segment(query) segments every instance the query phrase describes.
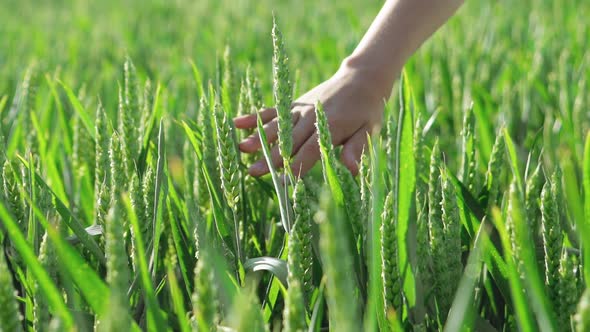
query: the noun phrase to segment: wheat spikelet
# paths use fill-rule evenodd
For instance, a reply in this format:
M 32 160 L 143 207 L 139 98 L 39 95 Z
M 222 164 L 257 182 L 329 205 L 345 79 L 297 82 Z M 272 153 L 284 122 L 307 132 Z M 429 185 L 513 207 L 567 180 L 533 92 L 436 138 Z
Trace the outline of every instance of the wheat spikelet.
M 342 235 L 345 230 L 344 226 L 345 220 L 340 210 L 334 205 L 327 191 L 321 196 L 320 203 L 320 208 L 315 217 L 316 222 L 320 225 L 320 252 L 324 268 L 324 272 L 326 279 L 328 309 L 330 313 L 330 328 L 336 331 L 360 331 L 359 309 L 356 296 L 357 291 L 355 285 L 353 274 L 353 263 L 350 249 L 347 242 Z
M 77 172 L 76 176 L 81 177 L 88 172 L 91 178 L 94 178 L 95 160 L 95 146 L 94 141 L 87 130 L 84 127 L 79 117 L 75 117 L 74 122 L 73 154 L 73 160 L 74 168 Z
M 291 113 L 292 95 L 292 85 L 290 78 L 288 64 L 288 60 L 285 49 L 282 35 L 278 27 L 276 17 L 273 17 L 272 40 L 273 38 L 273 92 L 278 118 L 278 145 L 280 153 L 284 161 L 284 165 L 289 166 L 288 160 L 291 156 L 293 144 L 292 139 L 292 117 Z
M 513 258 L 516 264 L 517 270 L 521 279 L 524 281 L 526 277 L 522 249 L 523 243 L 519 240 L 523 238 L 529 234 L 519 234 L 520 231 L 517 227 L 516 222 L 527 222 L 515 217 L 523 211 L 524 211 L 524 207 L 522 206 L 523 198 L 516 179 L 513 179 L 506 194 L 505 194 L 508 199 L 507 210 L 507 214 L 505 224 L 506 230 L 509 236 Z
M 345 211 L 349 221 L 351 223 L 355 239 L 359 238 L 363 239 L 366 235 L 366 229 L 365 229 L 361 214 L 361 205 L 362 205 L 360 192 L 357 184 L 353 176 L 347 168 L 340 163 L 337 163 L 337 174 L 342 188 L 343 194 L 347 199 L 347 204 L 345 204 Z
M 402 283 L 398 263 L 398 247 L 396 229 L 396 225 L 397 221 L 395 215 L 394 193 L 390 191 L 385 200 L 382 218 L 381 239 L 382 265 L 382 274 L 384 290 L 385 310 L 385 314 L 392 309 L 396 311 L 401 310 L 402 298 L 401 294 L 402 290 Z
M 365 228 L 368 222 L 371 208 L 370 195 L 371 197 L 370 188 L 370 183 L 371 171 L 369 161 L 366 153 L 362 153 L 361 157 L 359 171 L 359 181 L 361 204 L 360 212 L 363 217 L 362 223 Z M 366 229 L 364 233 L 366 234 Z
M 110 174 L 111 182 L 110 188 L 111 190 L 111 201 L 114 202 L 120 199 L 120 194 L 126 190 L 127 177 L 128 161 L 125 149 L 122 141 L 120 137 L 117 133 L 113 133 L 110 144 L 109 155 L 111 175 Z
M 532 230 L 532 233 L 536 235 L 539 225 L 539 221 L 541 217 L 540 212 L 540 208 L 539 199 L 541 192 L 544 180 L 544 176 L 542 168 L 540 162 L 526 181 L 525 198 L 525 208 L 527 216 L 527 221 Z
M 235 113 L 238 91 L 237 86 L 237 82 L 235 78 L 235 73 L 232 59 L 232 55 L 230 46 L 226 45 L 223 56 L 223 61 L 222 68 L 223 66 L 222 93 L 222 101 L 224 109 L 230 116 L 232 119 L 235 115 Z
M 153 223 L 154 215 L 156 175 L 152 167 L 148 166 L 142 182 L 142 189 L 141 187 L 143 204 L 145 212 L 143 212 L 145 223 L 140 225 L 142 234 L 142 239 L 144 239 L 145 243 L 149 243 L 151 241 L 153 232 Z
M 463 126 L 461 134 L 462 140 L 461 178 L 463 183 L 471 192 L 475 192 L 478 184 L 476 183 L 477 179 L 476 149 L 475 118 L 473 110 L 473 106 L 466 108 L 466 110 L 463 121 Z
M 556 285 L 557 301 L 555 304 L 555 312 L 557 313 L 558 325 L 569 330 L 567 327 L 571 326 L 571 317 L 576 313 L 576 306 L 580 298 L 580 294 L 578 291 L 578 265 L 577 258 L 564 250 L 559 263 L 559 278 Z
M 439 295 L 437 299 L 441 313 L 446 314 L 450 308 L 456 291 L 463 272 L 463 266 L 461 260 L 462 255 L 461 242 L 461 226 L 456 199 L 456 195 L 454 186 L 450 180 L 446 169 L 441 170 L 442 190 L 442 199 L 441 203 L 442 213 L 442 219 L 444 227 L 444 241 L 442 245 L 444 253 L 439 270 L 443 272 L 439 277 L 439 281 L 441 285 Z
M 16 181 L 14 167 L 12 163 L 8 160 L 4 163 L 2 171 L 3 185 L 4 196 L 8 204 L 8 207 L 12 213 L 16 220 L 20 225 L 23 230 L 26 222 L 26 207 L 20 192 L 18 182 Z
M 558 295 L 556 291 L 559 278 L 559 268 L 562 250 L 563 250 L 563 238 L 562 231 L 560 226 L 558 209 L 556 205 L 556 198 L 551 189 L 552 183 L 546 183 L 542 189 L 541 198 L 542 226 L 542 235 L 544 247 L 544 251 L 545 283 L 549 292 L 549 297 L 555 305 Z
M 39 284 L 35 280 L 34 284 L 33 305 L 33 329 L 36 331 L 44 331 L 50 319 L 49 312 L 49 307 L 44 296 L 39 288 Z M 38 259 L 42 266 L 48 273 L 53 281 L 56 282 L 56 271 L 55 269 L 57 262 L 55 258 L 55 252 L 46 232 L 45 232 L 40 246 Z
M 253 107 L 250 103 L 251 101 L 248 95 L 248 91 L 247 84 L 246 80 L 242 80 L 240 85 L 240 89 L 238 101 L 238 115 L 246 115 L 251 113 Z
M 137 160 L 139 154 L 140 140 L 139 136 L 140 118 L 140 112 L 139 87 L 136 70 L 130 58 L 128 56 L 124 65 L 124 105 L 119 110 L 119 132 L 124 136 L 124 144 L 131 160 Z M 120 100 L 120 107 L 122 103 Z
M 238 166 L 239 164 L 238 154 L 234 137 L 234 130 L 226 113 L 222 110 L 220 105 L 216 104 L 215 121 L 218 139 L 218 160 L 220 167 L 222 187 L 228 206 L 233 210 L 237 209 L 240 200 L 239 183 L 241 176 Z
M 141 183 L 138 176 L 134 173 L 131 179 L 130 186 L 130 200 L 134 213 L 138 220 L 140 227 L 145 227 L 146 224 L 148 224 L 148 220 L 146 220 L 145 207 L 143 199 Z M 134 272 L 137 271 L 138 263 L 136 255 L 135 242 L 135 237 L 132 230 L 131 243 L 132 243 L 131 256 L 131 260 L 132 258 Z
M 133 133 L 136 129 L 126 104 L 123 98 L 122 92 L 119 86 L 118 126 L 117 134 L 112 134 L 117 136 L 120 143 L 121 154 L 126 156 L 130 156 L 133 144 L 130 144 L 130 142 L 136 143 L 137 139 L 137 135 Z M 120 171 L 124 171 L 123 176 L 127 177 L 129 174 L 128 161 L 126 158 L 124 162 L 125 163 L 124 168 Z M 111 178 L 111 184 L 115 180 Z
M 336 166 L 336 159 L 332 142 L 330 131 L 328 124 L 327 118 L 323 108 L 322 104 L 318 101 L 315 106 L 316 122 L 316 127 L 318 135 L 318 141 L 321 153 L 321 156 L 323 167 L 325 181 L 327 172 L 325 165 L 331 165 L 334 169 Z
M 498 134 L 492 149 L 486 175 L 486 188 L 488 192 L 488 211 L 491 211 L 491 207 L 498 204 L 498 197 L 503 166 L 505 159 L 504 153 L 505 143 L 503 136 Z
M 30 151 L 31 153 L 36 154 L 37 150 L 36 139 L 37 132 L 31 127 L 31 114 L 35 113 L 36 101 L 36 97 L 38 85 L 38 72 L 36 64 L 33 63 L 27 67 L 23 81 L 21 86 L 20 95 L 21 104 L 19 109 L 21 114 L 20 123 L 23 133 L 25 133 L 26 152 Z
M 250 112 L 258 110 L 263 106 L 262 96 L 260 90 L 259 82 L 256 76 L 252 73 L 252 69 L 249 65 L 246 72 L 246 85 L 249 102 L 251 106 Z
M 428 219 L 429 239 L 431 251 L 434 253 L 440 250 L 441 243 L 443 236 L 443 231 L 442 212 L 440 208 L 440 203 L 442 200 L 442 193 L 440 173 L 440 169 L 441 165 L 439 145 L 437 140 L 432 148 L 429 172 L 429 179 L 428 183 L 429 187 L 428 192 Z
M 10 331 L 19 332 L 23 330 L 21 322 L 22 318 L 19 309 L 16 296 L 17 294 L 13 286 L 13 281 L 11 273 L 7 265 L 4 252 L 0 250 L 0 331 Z
M 217 133 L 218 160 L 220 167 L 221 181 L 221 185 L 227 204 L 233 215 L 233 229 L 235 241 L 235 252 L 239 260 L 243 259 L 242 255 L 241 240 L 242 236 L 240 230 L 241 215 L 240 203 L 241 199 L 240 186 L 242 176 L 239 167 L 239 157 L 235 139 L 234 129 L 232 124 L 228 118 L 228 114 L 224 112 L 218 102 L 216 102 L 215 109 L 215 122 Z
M 288 286 L 287 295 L 285 301 L 284 317 L 285 325 L 285 331 L 305 331 L 305 309 L 302 285 L 304 278 L 304 252 L 302 232 L 297 229 L 303 225 L 295 223 L 291 231 L 291 235 L 289 239 L 288 254 Z
M 438 297 L 441 293 L 441 287 L 445 287 L 439 280 L 434 278 L 434 276 L 440 276 L 444 274 L 446 268 L 443 264 L 445 255 L 444 248 L 444 230 L 442 216 L 442 212 L 440 204 L 442 200 L 442 192 L 441 173 L 440 168 L 442 165 L 440 158 L 440 151 L 437 139 L 434 144 L 432 149 L 429 172 L 428 209 L 428 244 L 429 256 L 432 262 L 432 274 L 430 274 L 427 266 L 423 266 L 425 274 L 423 279 L 426 285 L 430 285 L 430 289 L 426 287 L 426 293 L 433 292 L 436 301 L 442 301 Z
M 301 276 L 297 277 L 303 288 L 305 299 L 310 300 L 314 288 L 312 279 L 313 275 L 313 254 L 312 241 L 313 235 L 311 230 L 312 222 L 311 211 L 309 205 L 309 199 L 306 187 L 300 178 L 295 185 L 293 192 L 293 208 L 295 220 L 292 231 L 292 237 L 297 238 L 300 245 L 298 248 L 300 250 L 298 263 L 300 267 Z
M 414 130 L 413 149 L 416 162 L 416 216 L 417 232 L 416 236 L 417 244 L 416 252 L 418 259 L 418 265 L 416 274 L 422 285 L 431 285 L 429 246 L 428 200 L 428 194 L 429 188 L 428 184 L 429 174 L 429 161 L 425 151 L 426 149 L 422 127 L 422 118 L 419 112 L 416 117 L 416 121 Z
M 108 188 L 110 185 L 110 161 L 108 153 L 110 146 L 110 137 L 107 124 L 108 120 L 104 109 L 100 100 L 96 111 L 95 132 L 95 172 L 94 185 L 95 201 L 96 205 L 95 210 L 95 225 L 104 222 L 104 218 L 108 209 Z M 98 215 L 101 211 L 103 212 L 102 216 Z
M 199 124 L 202 134 L 201 146 L 203 157 L 203 164 L 207 171 L 215 187 L 219 187 L 219 180 L 220 176 L 218 167 L 217 156 L 216 130 L 213 125 L 214 105 L 209 105 L 206 98 L 202 96 L 200 101 Z M 199 197 L 208 197 L 207 187 L 202 186 Z

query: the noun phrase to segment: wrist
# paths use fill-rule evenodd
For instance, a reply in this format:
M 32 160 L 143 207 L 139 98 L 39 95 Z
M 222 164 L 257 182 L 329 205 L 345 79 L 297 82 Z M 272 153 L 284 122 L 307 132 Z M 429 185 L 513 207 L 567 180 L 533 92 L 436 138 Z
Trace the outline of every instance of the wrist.
M 362 57 L 353 54 L 343 60 L 339 69 L 338 70 L 337 75 L 342 75 L 349 77 L 372 90 L 379 98 L 386 99 L 390 97 L 393 84 L 397 78 L 401 70 L 397 65 L 384 66 L 368 61 Z

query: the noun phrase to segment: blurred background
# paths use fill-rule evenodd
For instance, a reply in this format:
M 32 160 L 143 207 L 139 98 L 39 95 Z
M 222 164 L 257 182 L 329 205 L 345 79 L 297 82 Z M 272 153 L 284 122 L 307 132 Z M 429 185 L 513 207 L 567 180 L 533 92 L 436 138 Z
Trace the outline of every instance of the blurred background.
M 94 109 L 97 95 L 111 109 L 116 107 L 118 83 L 122 83 L 122 68 L 126 54 L 132 58 L 142 79 L 149 78 L 165 86 L 169 113 L 190 115 L 198 100 L 189 60 L 194 61 L 206 80 L 211 79 L 226 45 L 230 46 L 238 78 L 251 66 L 260 79 L 266 102 L 271 105 L 271 63 L 272 45 L 270 35 L 273 11 L 277 17 L 285 39 L 292 74 L 298 92 L 303 92 L 329 77 L 338 67 L 341 60 L 353 50 L 381 6 L 383 0 L 353 0 L 349 1 L 317 0 L 282 1 L 271 0 L 249 1 L 244 0 L 190 1 L 185 0 L 59 1 L 2 0 L 0 8 L 0 97 L 7 95 L 9 106 L 27 67 L 36 62 L 42 73 L 66 82 L 75 91 L 82 89 L 89 98 L 87 105 Z M 590 12 L 590 2 L 585 0 L 550 1 L 546 0 L 468 1 L 453 19 L 419 50 L 407 66 L 420 81 L 414 82 L 427 115 L 441 109 L 435 130 L 442 132 L 460 129 L 461 110 L 472 101 L 482 105 L 481 110 L 512 110 L 488 116 L 496 123 L 506 123 L 517 141 L 526 142 L 525 132 L 534 133 L 546 120 L 546 116 L 564 107 L 572 108 L 574 99 L 589 77 L 589 61 L 590 21 L 583 15 Z M 573 140 L 582 136 L 581 126 Z M 575 123 L 575 118 L 567 117 L 568 122 Z M 584 100 L 582 109 L 588 109 Z

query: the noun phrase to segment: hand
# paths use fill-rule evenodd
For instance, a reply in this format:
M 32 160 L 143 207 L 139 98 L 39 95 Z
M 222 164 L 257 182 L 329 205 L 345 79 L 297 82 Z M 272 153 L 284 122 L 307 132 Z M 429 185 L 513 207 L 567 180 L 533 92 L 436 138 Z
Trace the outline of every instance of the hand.
M 303 175 L 312 168 L 320 158 L 320 154 L 315 123 L 315 112 L 314 105 L 316 101 L 320 101 L 324 107 L 327 117 L 333 144 L 335 146 L 343 145 L 341 159 L 344 164 L 355 176 L 358 172 L 358 162 L 367 142 L 367 135 L 380 128 L 383 116 L 384 103 L 389 96 L 393 78 L 384 83 L 377 79 L 380 75 L 376 75 L 345 65 L 344 64 L 335 75 L 306 93 L 294 102 L 292 107 L 293 131 L 293 147 L 292 170 L 295 175 Z M 277 140 L 278 130 L 276 111 L 273 107 L 260 112 L 268 142 L 272 144 Z M 241 152 L 252 153 L 261 149 L 261 142 L 257 132 L 242 141 L 239 145 Z M 240 129 L 249 129 L 256 128 L 256 114 L 251 114 L 234 119 L 235 126 Z M 249 173 L 253 176 L 260 176 L 268 173 L 269 169 L 264 158 L 250 166 Z M 271 151 L 271 158 L 275 167 L 281 167 L 283 162 L 276 144 Z

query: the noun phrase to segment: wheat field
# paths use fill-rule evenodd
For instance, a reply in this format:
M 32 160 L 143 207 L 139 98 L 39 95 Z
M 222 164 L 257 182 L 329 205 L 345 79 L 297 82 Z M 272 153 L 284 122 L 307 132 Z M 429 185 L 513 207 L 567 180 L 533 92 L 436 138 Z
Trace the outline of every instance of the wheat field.
M 322 104 L 314 105 L 321 161 L 302 179 L 288 167 L 257 179 L 248 175 L 248 166 L 259 157 L 269 160 L 272 146 L 261 129 L 262 151 L 253 156 L 241 153 L 237 143 L 249 134 L 235 129 L 232 118 L 268 107 L 277 107 L 279 136 L 277 143 L 284 165 L 289 165 L 293 148 L 290 106 L 294 99 L 332 74 L 354 48 L 383 1 L 162 1 L 5 1 L 0 16 L 0 200 L 0 331 L 590 331 L 590 119 L 590 23 L 583 14 L 590 12 L 590 3 L 582 0 L 558 1 L 540 0 L 469 2 L 408 61 L 385 106 L 382 133 L 372 136 L 359 165 L 359 174 L 354 177 L 339 160 L 340 147 L 334 147 Z

